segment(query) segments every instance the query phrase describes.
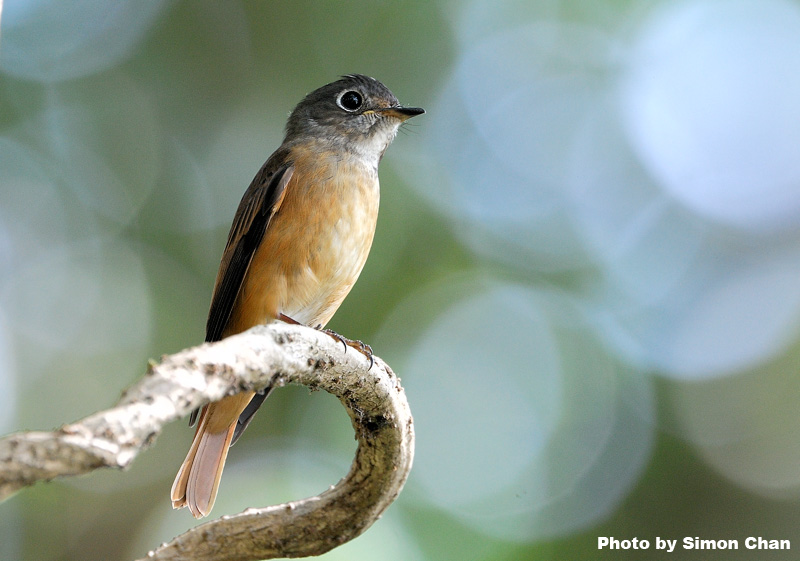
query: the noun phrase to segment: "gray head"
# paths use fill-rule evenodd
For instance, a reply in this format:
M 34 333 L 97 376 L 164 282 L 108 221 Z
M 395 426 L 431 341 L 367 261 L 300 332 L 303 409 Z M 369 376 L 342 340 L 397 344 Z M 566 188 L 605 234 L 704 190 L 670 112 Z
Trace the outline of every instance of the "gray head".
M 335 82 L 326 85 L 308 94 L 293 110 L 287 123 L 285 142 L 290 142 L 311 137 L 323 140 L 366 155 L 375 155 L 379 159 L 394 137 L 400 124 L 411 117 L 424 113 L 424 109 L 401 106 L 392 92 L 378 80 L 362 75 L 348 75 Z

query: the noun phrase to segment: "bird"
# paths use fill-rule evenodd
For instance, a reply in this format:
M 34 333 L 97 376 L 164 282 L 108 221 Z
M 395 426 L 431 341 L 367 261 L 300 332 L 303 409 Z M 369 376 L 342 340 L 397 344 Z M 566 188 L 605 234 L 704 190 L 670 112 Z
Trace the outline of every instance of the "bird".
M 206 326 L 206 342 L 214 342 L 256 326 L 274 321 L 284 321 L 323 329 L 350 291 L 364 267 L 374 237 L 379 207 L 378 165 L 401 125 L 408 119 L 425 112 L 422 108 L 402 106 L 387 87 L 374 78 L 352 73 L 306 94 L 289 115 L 282 144 L 263 164 L 243 196 L 235 214 L 217 274 Z M 246 391 L 232 395 L 194 411 L 189 424 L 198 421 L 193 441 L 173 483 L 171 494 L 172 508 L 188 507 L 195 519 L 208 515 L 214 505 L 229 448 L 240 436 L 269 393 L 269 388 L 259 393 Z M 328 332 L 345 343 L 355 343 Z M 363 352 L 365 345 L 353 345 Z

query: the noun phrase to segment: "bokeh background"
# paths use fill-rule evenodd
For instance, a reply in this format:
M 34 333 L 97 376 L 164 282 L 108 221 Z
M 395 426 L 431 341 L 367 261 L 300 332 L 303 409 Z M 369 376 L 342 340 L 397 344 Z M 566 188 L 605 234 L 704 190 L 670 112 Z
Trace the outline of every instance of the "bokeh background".
M 403 102 L 429 110 L 405 126 L 381 163 L 382 205 L 375 245 L 362 277 L 330 326 L 346 336 L 367 341 L 401 376 L 415 415 L 418 440 L 415 468 L 401 497 L 368 533 L 324 557 L 333 560 L 448 560 L 649 559 L 652 551 L 597 552 L 597 537 L 739 539 L 741 550 L 724 553 L 726 559 L 766 558 L 743 547 L 746 536 L 787 539 L 800 549 L 800 6 L 798 0 L 474 0 L 380 2 L 155 0 L 5 0 L 0 27 L 0 432 L 52 428 L 108 406 L 144 372 L 147 360 L 201 342 L 214 277 L 235 206 L 262 162 L 280 143 L 286 115 L 305 93 L 346 73 L 367 73 L 384 81 Z M 191 430 L 182 422 L 172 424 L 127 472 L 104 472 L 27 488 L 0 506 L 0 559 L 89 560 L 136 558 L 196 523 L 186 512 L 170 510 L 168 489 L 191 440 Z M 214 515 L 315 495 L 346 474 L 355 447 L 347 416 L 333 397 L 291 387 L 275 392 L 230 456 Z M 707 552 L 676 550 L 670 559 L 706 559 Z M 797 552 L 769 552 L 769 559 L 799 559 Z

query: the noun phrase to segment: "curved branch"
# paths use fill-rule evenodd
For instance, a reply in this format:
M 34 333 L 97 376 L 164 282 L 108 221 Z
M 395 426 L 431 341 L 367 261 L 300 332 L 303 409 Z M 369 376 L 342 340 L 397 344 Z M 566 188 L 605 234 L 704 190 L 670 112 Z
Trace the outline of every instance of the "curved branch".
M 0 439 L 0 500 L 36 481 L 89 472 L 100 467 L 127 467 L 141 450 L 149 446 L 165 424 L 184 416 L 196 407 L 246 389 L 258 390 L 270 385 L 300 384 L 334 393 L 349 411 L 359 445 L 350 472 L 341 482 L 319 496 L 263 509 L 252 509 L 200 525 L 149 553 L 147 559 L 244 560 L 319 555 L 357 536 L 367 529 L 400 493 L 412 465 L 414 439 L 413 422 L 401 385 L 389 367 L 378 357 L 370 370 L 367 359 L 314 329 L 274 322 L 218 342 L 188 349 L 151 364 L 145 377 L 125 392 L 117 406 L 51 432 L 19 433 Z

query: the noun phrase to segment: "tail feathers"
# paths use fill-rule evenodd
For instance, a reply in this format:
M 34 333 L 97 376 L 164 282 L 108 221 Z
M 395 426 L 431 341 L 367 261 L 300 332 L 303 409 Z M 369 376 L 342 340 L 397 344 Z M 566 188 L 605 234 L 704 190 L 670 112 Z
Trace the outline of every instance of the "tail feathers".
M 215 501 L 221 477 L 236 424 L 235 422 L 226 430 L 215 433 L 206 432 L 204 422 L 201 422 L 190 449 L 177 475 L 172 487 L 171 496 L 173 508 L 180 508 L 187 506 L 195 518 L 200 518 L 207 515 L 211 510 Z

